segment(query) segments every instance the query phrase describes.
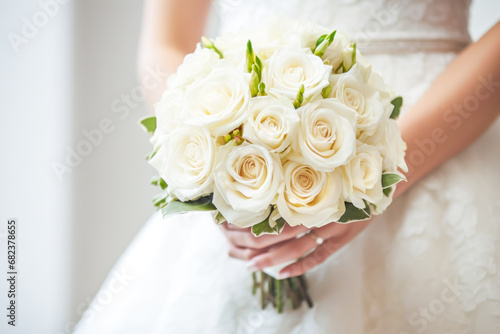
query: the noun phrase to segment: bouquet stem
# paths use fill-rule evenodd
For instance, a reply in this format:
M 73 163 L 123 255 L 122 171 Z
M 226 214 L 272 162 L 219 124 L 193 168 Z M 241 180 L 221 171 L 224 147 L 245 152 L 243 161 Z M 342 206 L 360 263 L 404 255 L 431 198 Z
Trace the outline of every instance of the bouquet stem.
M 268 302 L 271 303 L 278 313 L 283 313 L 285 305 L 289 299 L 293 310 L 300 307 L 304 300 L 310 308 L 314 306 L 307 290 L 306 280 L 304 275 L 280 280 L 268 275 L 261 270 L 259 273 L 259 280 L 257 280 L 257 274 L 252 272 L 252 281 L 253 279 L 252 293 L 254 296 L 259 289 L 260 304 L 262 309 L 266 307 Z

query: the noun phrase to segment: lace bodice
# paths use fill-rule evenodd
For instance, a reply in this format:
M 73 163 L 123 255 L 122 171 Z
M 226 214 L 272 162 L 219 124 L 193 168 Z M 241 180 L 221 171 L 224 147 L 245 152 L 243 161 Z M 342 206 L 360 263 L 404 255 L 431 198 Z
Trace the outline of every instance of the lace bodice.
M 312 21 L 321 25 L 346 32 L 352 38 L 363 45 L 364 52 L 410 51 L 431 50 L 458 51 L 470 42 L 470 37 L 468 31 L 468 17 L 471 0 L 306 0 L 254 0 L 250 1 L 238 0 L 218 0 L 216 5 L 221 17 L 220 33 L 224 34 L 237 29 L 241 26 L 251 26 L 264 22 L 273 15 L 289 17 Z

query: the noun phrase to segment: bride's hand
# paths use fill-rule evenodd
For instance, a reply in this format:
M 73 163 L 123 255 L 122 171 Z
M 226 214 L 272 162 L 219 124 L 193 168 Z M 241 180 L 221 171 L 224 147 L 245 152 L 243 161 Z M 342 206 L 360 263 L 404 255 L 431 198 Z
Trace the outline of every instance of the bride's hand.
M 308 229 L 302 226 L 296 227 L 286 226 L 279 236 L 262 236 L 257 238 L 252 235 L 249 228 L 243 229 L 223 225 L 224 232 L 230 243 L 230 256 L 241 259 L 249 260 L 248 267 L 250 271 L 256 271 L 293 260 L 299 260 L 282 269 L 279 274 L 281 278 L 297 276 L 305 273 L 324 261 L 330 256 L 349 242 L 368 226 L 371 220 L 345 224 L 332 223 L 316 229 Z M 318 238 L 322 239 L 322 243 L 318 246 Z M 308 233 L 296 239 L 299 234 Z
M 242 228 L 229 224 L 226 222 L 222 224 L 223 232 L 229 242 L 229 255 L 235 258 L 245 260 L 249 260 L 256 255 L 264 253 L 279 244 L 290 240 L 296 238 L 297 235 L 307 232 L 309 229 L 302 226 L 292 227 L 287 224 L 279 235 L 263 235 L 256 238 L 251 232 L 251 228 Z

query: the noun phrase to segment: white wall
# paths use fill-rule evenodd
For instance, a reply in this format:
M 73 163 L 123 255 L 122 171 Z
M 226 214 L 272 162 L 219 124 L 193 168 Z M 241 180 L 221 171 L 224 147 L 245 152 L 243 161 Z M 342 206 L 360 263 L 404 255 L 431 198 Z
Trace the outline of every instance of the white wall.
M 19 326 L 14 330 L 0 320 L 0 333 L 69 333 L 73 324 L 95 293 L 111 267 L 153 210 L 150 200 L 156 190 L 148 182 L 153 172 L 143 159 L 150 149 L 148 138 L 137 125 L 137 120 L 147 113 L 143 104 L 128 108 L 130 113 L 124 118 L 123 107 L 119 113 L 112 111 L 125 105 L 120 100 L 123 94 L 130 95 L 138 90 L 135 68 L 136 47 L 141 17 L 142 0 L 67 0 L 39 31 L 15 52 L 7 39 L 10 32 L 20 33 L 24 16 L 30 19 L 42 9 L 36 0 L 0 0 L 0 278 L 0 305 L 4 305 L 6 286 L 2 273 L 5 267 L 5 227 L 7 218 L 16 217 L 19 221 Z M 472 35 L 477 38 L 500 18 L 500 2 L 493 0 L 476 0 L 471 11 Z M 68 148 L 88 149 L 88 154 L 59 180 L 53 169 L 54 162 L 65 163 Z M 104 119 L 109 119 L 113 131 L 104 135 L 99 143 L 85 147 L 86 138 L 82 131 L 94 131 Z M 40 0 L 44 3 L 56 0 Z
M 0 173 L 0 304 L 0 333 L 47 333 L 60 326 L 69 316 L 72 283 L 70 270 L 71 266 L 71 181 L 59 182 L 51 170 L 51 162 L 64 159 L 63 143 L 71 141 L 71 125 L 72 121 L 71 102 L 72 3 L 61 6 L 53 18 L 39 14 L 41 10 L 36 1 L 3 1 L 1 3 L 0 18 Z M 6 222 L 8 218 L 17 218 L 19 223 L 18 236 L 18 275 L 17 325 L 15 330 L 6 324 L 7 286 L 6 277 Z M 24 16 L 31 21 L 35 14 L 39 28 L 32 29 L 30 38 L 26 39 L 17 52 L 9 42 L 8 33 L 20 34 Z
M 73 322 L 77 320 L 116 260 L 152 212 L 151 198 L 156 190 L 148 183 L 153 171 L 143 159 L 150 149 L 148 137 L 138 126 L 138 119 L 148 114 L 140 98 L 133 100 L 127 116 L 121 100 L 123 94 L 138 93 L 136 74 L 136 53 L 142 5 L 142 0 L 66 0 L 65 5 L 54 2 L 59 9 L 38 30 L 16 53 L 7 39 L 10 32 L 22 34 L 23 16 L 30 20 L 42 10 L 37 0 L 12 1 L 2 0 L 0 7 L 0 64 L 1 68 L 0 95 L 0 234 L 0 272 L 5 268 L 5 228 L 7 218 L 14 217 L 20 221 L 18 325 L 15 330 L 6 325 L 4 311 L 0 311 L 0 333 L 70 333 Z M 65 165 L 69 150 L 79 150 L 88 155 L 76 162 L 70 172 L 57 175 L 53 170 L 54 161 Z M 95 144 L 89 145 L 83 131 L 95 132 L 106 118 L 112 131 L 103 135 L 102 141 L 97 134 Z M 7 286 L 2 274 L 0 282 L 0 305 L 5 305 Z M 113 112 L 113 102 L 121 108 L 119 113 Z M 45 4 L 55 0 L 40 0 Z
M 153 210 L 151 199 L 156 191 L 148 182 L 153 171 L 144 158 L 150 151 L 149 137 L 138 125 L 138 120 L 147 114 L 136 78 L 136 55 L 142 7 L 142 0 L 119 1 L 115 0 L 86 0 L 75 2 L 74 40 L 74 76 L 73 80 L 74 98 L 73 147 L 86 138 L 82 131 L 98 130 L 101 122 L 109 122 L 112 132 L 103 134 L 102 143 L 94 147 L 91 153 L 72 174 L 73 186 L 72 230 L 73 252 L 71 315 L 73 319 L 78 318 L 119 256 L 146 220 Z M 130 99 L 127 105 L 127 95 Z
M 500 1 L 496 0 L 473 0 L 470 12 L 470 33 L 473 40 L 477 40 L 478 39 L 491 28 L 494 24 L 500 20 Z

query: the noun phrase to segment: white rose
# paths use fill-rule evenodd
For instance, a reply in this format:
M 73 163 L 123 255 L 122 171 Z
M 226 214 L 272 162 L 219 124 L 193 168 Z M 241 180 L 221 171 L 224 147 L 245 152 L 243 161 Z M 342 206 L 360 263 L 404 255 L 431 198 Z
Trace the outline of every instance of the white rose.
M 320 94 L 323 88 L 329 84 L 329 75 L 331 71 L 331 66 L 324 65 L 322 59 L 312 54 L 311 49 L 301 49 L 279 48 L 265 63 L 263 75 L 267 90 L 273 95 L 279 96 L 282 95 L 294 100 L 302 85 L 304 85 L 304 99 L 306 100 L 316 94 Z
M 205 78 L 194 83 L 187 88 L 184 100 L 184 117 L 186 125 L 201 126 L 208 128 L 214 137 L 221 136 L 233 130 L 243 123 L 246 116 L 246 111 L 248 103 L 251 97 L 249 87 L 249 74 L 239 72 L 232 66 L 228 66 L 227 62 L 219 61 L 225 66 L 219 66 L 215 69 Z
M 289 100 L 284 101 L 280 101 L 270 96 L 251 98 L 248 110 L 247 122 L 245 125 L 243 137 L 253 144 L 258 144 L 265 147 L 272 152 L 280 153 L 286 150 L 290 145 L 296 133 L 297 126 L 299 122 L 299 116 Z
M 167 89 L 163 94 L 161 100 L 154 105 L 154 110 L 157 125 L 154 133 L 150 140 L 153 145 L 155 153 L 157 152 L 166 135 L 167 136 L 177 128 L 182 121 L 182 104 L 183 102 L 184 90 L 177 88 L 175 89 Z
M 374 203 L 375 205 L 376 206 L 372 207 L 372 215 L 379 215 L 383 213 L 389 206 L 392 202 L 394 191 L 393 191 L 388 195 L 390 196 L 382 196 L 380 200 L 376 203 Z
M 232 32 L 220 37 L 216 37 L 214 44 L 223 54 L 225 59 L 227 59 L 236 65 L 238 69 L 246 71 L 246 59 L 247 43 L 250 39 L 254 51 L 262 61 L 267 59 L 279 48 L 285 45 L 281 40 L 282 35 L 278 34 L 268 35 L 271 31 L 268 29 L 250 29 L 242 27 L 236 32 Z
M 268 23 L 265 29 L 268 35 L 268 40 L 278 41 L 281 46 L 286 46 L 292 48 L 310 48 L 314 47 L 316 42 L 320 36 L 332 32 L 321 26 L 309 22 L 289 18 L 273 17 Z
M 344 69 L 348 69 L 352 67 L 353 49 L 352 43 L 349 39 L 344 33 L 337 31 L 334 37 L 333 41 L 326 50 L 322 58 L 325 64 L 331 65 L 334 73 L 343 73 Z
M 382 98 L 387 99 L 391 102 L 397 95 L 384 81 L 382 76 L 377 72 L 372 70 L 369 77 L 368 81 L 371 86 L 377 89 L 382 97 Z M 364 64 L 365 67 L 370 66 L 366 61 L 361 62 L 363 61 L 358 60 L 357 63 L 360 64 Z
M 382 166 L 383 160 L 377 148 L 358 142 L 356 156 L 349 161 L 343 168 L 345 176 L 344 179 L 345 184 L 344 189 L 344 195 L 352 204 L 358 208 L 365 208 L 364 200 L 374 204 L 379 202 L 383 198 L 382 180 Z
M 342 165 L 349 161 L 355 153 L 356 139 L 356 115 L 355 111 L 347 107 L 336 99 L 332 98 L 317 101 L 305 105 L 297 110 L 301 119 L 296 140 L 293 145 L 294 152 L 290 155 L 290 159 L 299 162 L 305 162 L 320 171 L 332 171 L 337 167 Z
M 218 54 L 211 50 L 206 48 L 202 48 L 200 44 L 198 43 L 195 51 L 185 56 L 182 64 L 178 68 L 175 74 L 170 76 L 167 82 L 168 88 L 184 87 L 188 86 L 197 79 L 205 77 L 213 70 L 219 60 Z
M 327 29 L 311 23 L 294 19 L 274 16 L 266 23 L 263 29 L 256 29 L 240 28 L 238 31 L 229 33 L 215 39 L 215 46 L 224 54 L 224 58 L 230 60 L 240 68 L 245 59 L 246 45 L 247 41 L 251 39 L 254 50 L 259 57 L 263 61 L 272 56 L 277 49 L 284 47 L 297 49 L 304 48 L 310 48 L 314 46 L 317 40 L 321 35 L 329 33 Z
M 219 161 L 214 174 L 215 180 L 213 203 L 225 218 L 231 223 L 241 227 L 246 227 L 254 225 L 266 219 L 270 213 L 270 207 L 283 184 L 283 175 L 282 166 L 278 155 L 267 151 L 264 147 L 247 143 L 243 144 L 232 149 L 230 144 L 219 148 Z
M 335 84 L 331 95 L 335 97 L 347 106 L 353 109 L 357 112 L 357 126 L 358 134 L 364 132 L 368 135 L 372 135 L 376 130 L 380 122 L 384 119 L 389 117 L 393 107 L 389 100 L 382 97 L 377 89 L 370 85 L 368 81 L 371 74 L 371 68 L 356 63 L 349 72 L 339 75 L 332 76 Z
M 215 139 L 212 137 L 207 129 L 200 127 L 179 127 L 164 140 L 160 149 L 149 162 L 158 170 L 160 175 L 168 185 L 168 191 L 170 195 L 182 201 L 191 201 L 210 194 L 213 192 L 213 174 L 216 158 L 216 148 Z
M 409 171 L 405 161 L 405 152 L 407 147 L 406 143 L 402 140 L 401 134 L 398 126 L 395 120 L 386 117 L 378 126 L 374 134 L 370 136 L 363 134 L 358 138 L 365 143 L 377 147 L 383 158 L 383 168 L 384 172 L 391 172 L 395 171 L 399 168 L 406 172 Z
M 236 68 L 240 71 L 246 71 L 246 52 L 248 40 L 251 40 L 253 44 L 256 44 L 256 36 L 263 39 L 263 33 L 259 30 L 252 31 L 246 27 L 240 27 L 237 31 L 233 31 L 218 37 L 214 40 L 214 45 L 223 55 L 223 59 L 228 61 L 235 65 Z
M 157 126 L 154 134 L 169 134 L 176 129 L 179 125 L 182 119 L 183 105 L 184 94 L 184 90 L 178 88 L 176 89 L 169 89 L 164 92 L 160 101 L 155 104 L 154 109 L 155 114 L 157 121 Z
M 303 225 L 309 228 L 318 227 L 339 219 L 345 213 L 345 208 L 344 201 L 342 197 L 342 180 L 341 176 L 337 171 L 331 172 L 321 172 L 308 165 L 300 164 L 292 161 L 288 161 L 283 165 L 285 176 L 285 185 L 279 195 L 277 206 L 282 217 L 292 226 Z

